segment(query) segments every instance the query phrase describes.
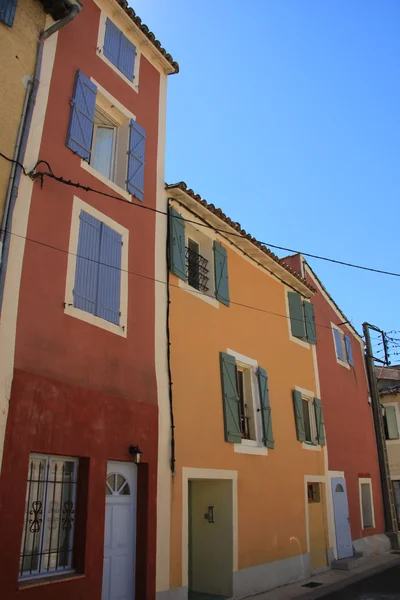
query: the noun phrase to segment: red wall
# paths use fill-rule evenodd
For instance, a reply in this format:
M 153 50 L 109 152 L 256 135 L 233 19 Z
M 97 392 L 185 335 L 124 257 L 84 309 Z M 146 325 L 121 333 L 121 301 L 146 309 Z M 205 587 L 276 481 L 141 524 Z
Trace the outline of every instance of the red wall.
M 351 330 L 345 326 L 340 327 L 346 335 L 351 337 L 354 365 L 348 370 L 337 362 L 331 323 L 338 325 L 346 319 L 339 316 L 322 294 L 317 281 L 307 273 L 307 279 L 318 291 L 312 299 L 317 327 L 317 355 L 320 385 L 327 442 L 329 470 L 344 471 L 346 482 L 351 524 L 351 531 L 353 540 L 385 531 L 378 461 L 371 407 L 368 402 L 368 387 L 363 355 L 363 347 Z M 371 477 L 372 484 L 376 528 L 362 529 L 358 481 L 359 477 Z M 300 273 L 300 259 L 298 255 L 283 260 Z
M 55 174 L 110 193 L 115 193 L 80 167 L 81 160 L 65 146 L 75 74 L 78 69 L 93 78 L 133 113 L 147 133 L 144 201 L 130 204 L 72 188 L 45 177 L 42 189 L 36 180 L 31 204 L 20 292 L 16 342 L 15 372 L 10 403 L 0 490 L 0 527 L 2 543 L 0 550 L 1 597 L 10 600 L 17 596 L 17 580 L 29 456 L 30 452 L 76 456 L 80 458 L 79 514 L 80 526 L 76 528 L 76 558 L 78 570 L 85 575 L 79 579 L 24 589 L 27 598 L 64 599 L 101 600 L 106 469 L 108 460 L 130 461 L 129 444 L 138 444 L 143 452 L 143 462 L 138 471 L 138 546 L 136 574 L 137 598 L 155 598 L 155 582 L 158 415 L 154 338 L 155 291 L 154 286 L 155 238 L 155 213 L 136 206 L 156 207 L 156 197 L 159 93 L 160 74 L 142 55 L 140 62 L 140 93 L 136 92 L 96 55 L 96 50 L 100 10 L 92 1 L 86 1 L 81 15 L 60 31 L 39 158 L 49 162 Z M 129 229 L 128 323 L 126 339 L 64 314 L 64 307 L 67 264 L 73 199 L 74 194 Z

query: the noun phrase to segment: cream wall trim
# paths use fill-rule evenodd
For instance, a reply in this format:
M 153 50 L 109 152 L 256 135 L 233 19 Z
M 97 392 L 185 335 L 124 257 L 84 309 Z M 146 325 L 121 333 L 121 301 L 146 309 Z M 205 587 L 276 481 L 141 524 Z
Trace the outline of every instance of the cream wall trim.
M 112 190 L 125 199 L 132 202 L 132 195 L 128 192 L 109 179 L 103 175 L 98 171 L 91 166 L 88 162 L 81 159 L 81 167 L 97 179 L 107 186 Z
M 128 260 L 129 238 L 129 231 L 124 227 L 103 213 L 99 211 L 75 196 L 73 202 L 70 238 L 66 281 L 65 304 L 65 314 L 69 315 L 123 337 L 127 337 L 128 282 Z M 104 223 L 117 232 L 122 236 L 121 274 L 120 307 L 120 326 L 73 306 L 73 291 L 74 287 L 80 225 L 80 214 L 82 210 Z
M 306 450 L 317 451 L 321 451 L 321 446 L 319 445 L 310 443 L 302 442 L 302 448 Z
M 136 120 L 136 116 L 127 108 L 120 102 L 109 92 L 91 76 L 91 81 L 95 84 L 97 88 L 97 92 L 101 94 L 108 101 L 120 112 L 129 119 Z
M 371 529 L 375 527 L 375 516 L 373 496 L 372 482 L 371 478 L 358 478 L 359 492 L 360 511 L 361 517 L 361 523 L 362 529 Z M 362 505 L 361 483 L 362 484 L 369 484 L 370 490 L 371 503 L 372 519 L 373 524 L 372 527 L 365 527 L 364 524 Z
M 238 472 L 231 470 L 192 468 L 183 467 L 182 470 L 182 587 L 188 586 L 188 545 L 189 541 L 188 524 L 188 484 L 189 480 L 198 479 L 211 480 L 232 480 L 233 522 L 233 572 L 238 571 L 238 515 L 237 486 Z
M 168 281 L 168 275 L 166 257 L 167 224 L 168 220 L 163 213 L 167 212 L 167 200 L 165 194 L 164 166 L 166 141 L 166 106 L 167 76 L 163 74 L 160 77 L 160 85 L 158 131 L 156 207 L 159 212 L 155 215 L 155 341 L 155 365 L 157 381 L 158 407 L 158 461 L 157 510 L 157 543 L 156 566 L 156 591 L 168 590 L 170 586 L 170 538 L 171 474 L 169 461 L 171 454 L 170 442 L 171 428 L 169 405 L 169 386 L 167 352 L 166 318 L 168 286 L 163 282 Z
M 285 305 L 288 329 L 289 340 L 301 346 L 306 349 L 310 349 L 310 345 L 309 343 L 294 336 L 293 335 L 291 329 L 290 311 L 289 308 L 288 293 L 289 291 L 293 291 L 292 289 L 286 286 L 284 288 L 285 301 Z
M 138 94 L 139 88 L 140 60 L 141 53 L 139 47 L 140 47 L 140 43 L 136 36 L 132 35 L 132 31 L 127 32 L 126 28 L 121 28 L 114 20 L 111 16 L 102 11 L 100 17 L 97 46 L 96 52 L 99 57 L 115 72 Z M 130 80 L 105 56 L 103 51 L 106 27 L 106 20 L 108 17 L 113 22 L 136 47 L 136 54 L 134 66 L 134 79 Z
M 31 179 L 22 175 L 12 220 L 9 252 L 5 282 L 0 327 L 0 471 L 2 462 L 5 432 L 14 367 L 15 342 L 21 278 L 27 229 L 28 225 L 33 184 Z M 56 33 L 44 42 L 40 83 L 32 118 L 25 156 L 24 165 L 29 172 L 38 160 L 45 118 L 58 38 L 58 33 Z M 53 22 L 49 16 L 46 21 L 46 26 Z
M 221 304 L 214 297 L 210 296 L 206 293 L 196 289 L 191 286 L 186 282 L 179 278 L 178 281 L 178 286 L 200 300 L 205 302 L 214 308 L 219 309 Z
M 132 20 L 118 4 L 113 0 L 94 0 L 95 4 L 108 16 L 112 19 L 115 24 L 119 26 L 124 33 L 133 40 L 139 53 L 139 50 L 162 75 L 175 73 L 175 71 L 171 64 L 163 56 L 148 39 L 144 33 L 138 28 Z
M 295 390 L 300 392 L 302 395 L 313 398 L 315 397 L 315 395 L 314 391 L 309 390 L 301 387 L 299 386 L 295 386 Z

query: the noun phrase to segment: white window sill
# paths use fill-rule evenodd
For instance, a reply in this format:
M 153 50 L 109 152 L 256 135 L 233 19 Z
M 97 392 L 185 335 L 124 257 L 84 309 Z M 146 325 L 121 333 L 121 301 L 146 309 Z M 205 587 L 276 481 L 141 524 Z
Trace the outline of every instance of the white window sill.
M 336 356 L 337 363 L 344 367 L 345 367 L 345 368 L 350 370 L 350 366 L 347 362 L 343 361 L 337 357 Z
M 268 449 L 264 446 L 260 446 L 257 441 L 251 440 L 242 440 L 242 443 L 234 444 L 234 452 L 237 453 L 256 455 L 260 455 L 264 456 L 268 455 Z
M 120 76 L 122 80 L 126 82 L 128 86 L 137 93 L 139 92 L 139 86 L 136 82 L 136 77 L 133 82 L 127 78 L 106 56 L 105 57 L 101 48 L 96 48 L 96 54 L 119 76 Z M 138 68 L 138 62 L 139 61 L 135 60 L 135 73 Z
M 201 300 L 207 303 L 215 308 L 219 309 L 219 303 L 214 297 L 209 295 L 194 288 L 180 278 L 178 283 L 179 287 L 183 289 L 196 297 Z
M 291 332 L 289 335 L 290 341 L 292 341 L 301 346 L 304 348 L 308 349 L 310 348 L 310 344 L 307 342 L 301 339 L 294 336 L 293 335 Z M 290 327 L 290 324 L 289 325 Z
M 125 199 L 130 202 L 132 202 L 132 195 L 128 192 L 93 168 L 88 162 L 81 159 L 81 167 L 92 175 L 104 184 L 110 188 Z
M 67 315 L 77 318 L 85 322 L 98 327 L 109 332 L 120 336 L 126 338 L 127 336 L 127 327 L 119 326 L 112 323 L 92 314 L 80 309 L 75 307 L 69 303 L 66 303 L 64 311 Z
M 302 448 L 308 450 L 319 451 L 321 450 L 321 446 L 316 444 L 304 442 L 302 442 Z
M 400 439 L 387 439 L 386 442 L 387 445 L 393 445 L 400 444 Z

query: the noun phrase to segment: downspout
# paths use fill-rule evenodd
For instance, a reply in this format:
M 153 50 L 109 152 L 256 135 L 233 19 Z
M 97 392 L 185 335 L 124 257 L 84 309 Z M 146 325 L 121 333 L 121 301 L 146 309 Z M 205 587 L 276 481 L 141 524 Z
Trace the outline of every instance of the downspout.
M 171 346 L 170 323 L 170 306 L 171 302 L 170 297 L 170 219 L 168 216 L 167 219 L 166 255 L 167 275 L 167 299 L 166 322 L 167 348 L 168 381 L 170 417 L 170 426 L 171 430 L 170 439 L 170 469 L 173 477 L 176 473 L 175 463 L 176 465 L 175 444 L 175 426 L 174 419 L 173 396 L 172 383 L 171 360 Z
M 10 177 L 5 200 L 3 216 L 0 233 L 0 314 L 1 312 L 4 292 L 5 276 L 7 268 L 8 257 L 10 241 L 10 233 L 13 213 L 18 193 L 20 181 L 23 170 L 22 166 L 25 156 L 33 113 L 40 81 L 43 53 L 44 42 L 54 33 L 70 22 L 82 10 L 82 4 L 77 0 L 70 0 L 70 10 L 67 15 L 55 23 L 42 33 L 39 38 L 35 70 L 33 78 L 28 84 L 21 117 L 13 159 Z

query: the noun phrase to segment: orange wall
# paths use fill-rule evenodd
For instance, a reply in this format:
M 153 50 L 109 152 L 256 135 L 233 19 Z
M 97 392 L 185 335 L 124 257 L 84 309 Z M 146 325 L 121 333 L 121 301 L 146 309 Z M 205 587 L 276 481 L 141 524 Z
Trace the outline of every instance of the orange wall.
M 317 393 L 316 386 L 312 350 L 289 340 L 288 319 L 271 313 L 286 315 L 285 295 L 288 288 L 228 246 L 228 261 L 231 304 L 229 308 L 221 304 L 218 309 L 179 287 L 179 280 L 170 274 L 172 371 L 176 445 L 176 474 L 172 482 L 171 528 L 171 587 L 181 586 L 182 504 L 182 466 L 189 467 L 238 470 L 238 569 L 306 553 L 304 474 L 324 475 L 324 451 L 305 450 L 296 438 L 292 399 L 292 390 L 297 385 Z M 225 442 L 219 354 L 229 348 L 257 361 L 268 373 L 275 446 L 266 456 L 251 455 L 235 453 L 233 444 Z M 238 306 L 234 303 L 246 304 L 268 312 Z

